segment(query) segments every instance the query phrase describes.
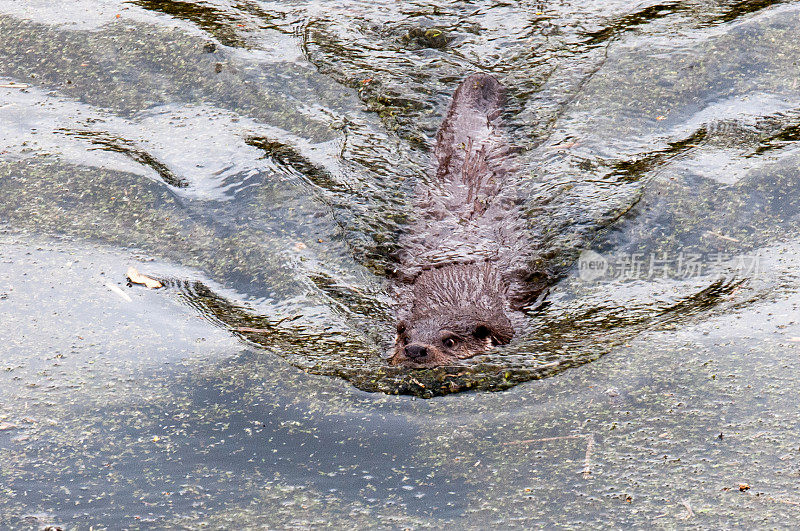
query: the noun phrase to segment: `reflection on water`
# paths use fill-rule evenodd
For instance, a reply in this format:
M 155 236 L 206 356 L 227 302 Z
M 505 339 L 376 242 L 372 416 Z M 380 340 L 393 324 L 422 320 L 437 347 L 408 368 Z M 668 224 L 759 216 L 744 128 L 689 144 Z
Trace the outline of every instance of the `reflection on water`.
M 0 415 L 2 525 L 74 521 L 78 525 L 329 525 L 444 526 L 581 525 L 612 521 L 640 528 L 659 518 L 711 527 L 786 523 L 799 502 L 786 492 L 797 476 L 792 394 L 796 397 L 797 226 L 800 219 L 798 160 L 800 49 L 795 43 L 800 14 L 794 3 L 769 1 L 586 3 L 172 1 L 46 3 L 8 0 L 0 15 L 0 228 L 17 240 L 0 244 L 12 284 L 0 286 L 3 329 L 16 331 L 4 351 L 7 400 Z M 401 238 L 415 222 L 413 191 L 430 176 L 434 135 L 458 82 L 474 70 L 494 74 L 510 89 L 504 124 L 519 158 L 519 172 L 505 193 L 525 214 L 529 260 L 563 277 L 541 304 L 528 309 L 524 329 L 511 344 L 463 366 L 411 371 L 389 367 L 383 359 L 393 339 L 394 303 L 386 288 Z M 587 248 L 602 257 L 704 257 L 703 275 L 630 274 L 611 279 L 582 279 L 576 259 Z M 102 265 L 106 279 L 82 280 L 68 264 L 89 262 L 98 249 L 135 249 L 143 272 L 169 281 L 161 292 L 133 291 L 133 306 L 108 306 L 105 282 L 120 283 L 131 257 L 119 250 Z M 130 325 L 155 308 L 191 332 L 189 341 L 161 322 L 138 350 L 142 329 Z M 732 264 L 749 255 L 764 261 L 757 272 L 738 271 Z M 192 346 L 199 330 L 214 330 L 215 348 Z M 141 354 L 152 364 L 137 373 L 121 369 Z M 51 269 L 71 281 L 47 286 Z M 27 237 L 42 248 L 31 257 L 24 250 Z M 182 352 L 190 361 L 178 364 L 165 351 Z M 741 481 L 755 485 L 747 492 L 729 488 Z
M 189 186 L 188 181 L 174 174 L 167 166 L 156 159 L 149 153 L 130 144 L 130 142 L 123 139 L 115 138 L 102 132 L 84 131 L 58 130 L 57 132 L 81 138 L 86 139 L 93 145 L 98 146 L 98 148 L 113 152 L 122 153 L 134 161 L 155 171 L 162 180 L 170 186 L 178 188 L 185 188 Z

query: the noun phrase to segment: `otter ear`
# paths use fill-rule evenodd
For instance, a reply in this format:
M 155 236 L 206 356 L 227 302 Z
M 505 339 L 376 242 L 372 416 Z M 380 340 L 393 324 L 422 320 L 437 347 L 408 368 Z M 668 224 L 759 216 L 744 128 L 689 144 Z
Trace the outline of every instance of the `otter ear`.
M 474 337 L 480 340 L 491 338 L 492 343 L 496 345 L 506 344 L 510 342 L 514 334 L 513 330 L 510 323 L 496 323 L 492 324 L 484 322 L 477 325 L 473 333 Z

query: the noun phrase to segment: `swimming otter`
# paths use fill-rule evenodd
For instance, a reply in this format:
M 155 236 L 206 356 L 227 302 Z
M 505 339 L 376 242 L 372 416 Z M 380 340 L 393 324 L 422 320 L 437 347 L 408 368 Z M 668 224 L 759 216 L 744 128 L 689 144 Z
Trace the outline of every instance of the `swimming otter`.
M 415 212 L 421 215 L 400 240 L 399 264 L 393 283 L 399 304 L 397 334 L 391 365 L 419 368 L 453 364 L 481 353 L 493 346 L 510 342 L 523 317 L 520 310 L 542 293 L 550 282 L 546 271 L 532 271 L 525 257 L 529 249 L 521 207 L 504 191 L 508 177 L 514 173 L 513 152 L 499 128 L 505 97 L 505 88 L 491 75 L 473 74 L 465 79 L 456 90 L 446 117 L 437 134 L 434 155 L 437 165 L 433 178 L 418 187 Z

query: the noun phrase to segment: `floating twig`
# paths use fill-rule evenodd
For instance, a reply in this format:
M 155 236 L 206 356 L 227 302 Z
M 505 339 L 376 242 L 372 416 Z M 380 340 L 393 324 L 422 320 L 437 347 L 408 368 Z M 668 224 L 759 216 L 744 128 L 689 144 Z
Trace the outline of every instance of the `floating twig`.
M 687 520 L 695 516 L 695 514 L 692 508 L 688 499 L 683 499 L 685 500 L 681 500 L 681 503 L 685 508 L 687 512 L 686 513 L 682 518 L 682 519 Z
M 502 443 L 502 446 L 528 444 L 564 440 L 585 439 L 587 443 L 587 447 L 583 461 L 584 465 L 580 472 L 586 480 L 591 478 L 592 458 L 596 441 L 593 433 L 581 434 L 534 439 L 525 440 L 509 441 Z
M 712 231 L 705 231 L 704 236 L 713 236 L 720 239 L 731 242 L 738 243 L 740 242 L 740 240 L 732 237 L 726 236 L 722 234 Z
M 586 436 L 587 442 L 587 447 L 584 459 L 584 467 L 582 473 L 584 479 L 591 479 L 591 460 L 592 454 L 594 449 L 595 441 L 594 435 L 590 433 Z

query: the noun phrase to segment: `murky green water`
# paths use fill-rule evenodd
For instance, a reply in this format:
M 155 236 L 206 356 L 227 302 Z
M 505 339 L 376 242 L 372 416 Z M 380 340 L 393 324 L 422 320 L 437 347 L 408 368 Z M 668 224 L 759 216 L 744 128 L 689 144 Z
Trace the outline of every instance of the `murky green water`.
M 800 358 L 800 171 L 800 5 L 790 2 L 585 3 L 161 1 L 55 2 L 0 0 L 0 377 L 0 526 L 17 528 L 280 527 L 609 527 L 792 528 L 800 516 L 800 420 L 797 413 Z M 475 70 L 495 74 L 510 90 L 506 130 L 520 150 L 516 196 L 523 202 L 538 257 L 566 274 L 514 343 L 463 368 L 413 372 L 390 369 L 382 357 L 392 337 L 393 307 L 385 284 L 399 236 L 412 219 L 414 187 L 427 178 L 434 135 L 458 81 Z M 150 291 L 125 284 L 129 265 L 165 281 L 165 289 Z

